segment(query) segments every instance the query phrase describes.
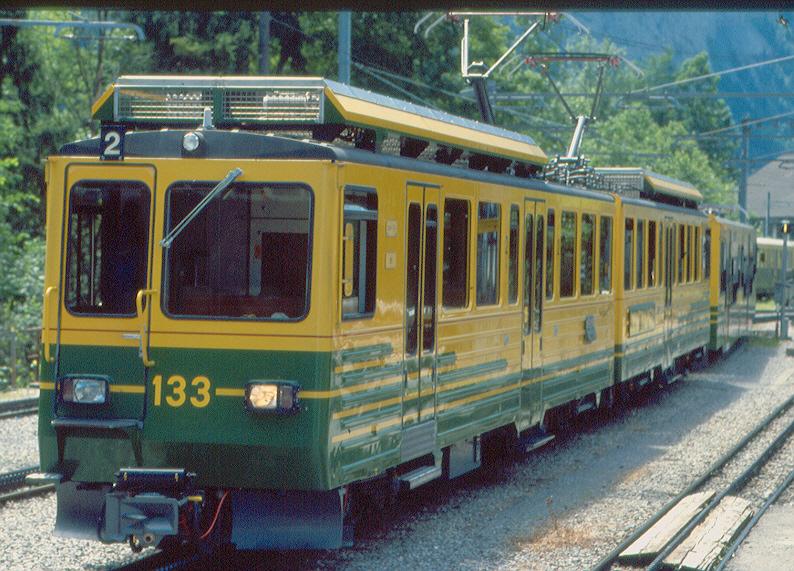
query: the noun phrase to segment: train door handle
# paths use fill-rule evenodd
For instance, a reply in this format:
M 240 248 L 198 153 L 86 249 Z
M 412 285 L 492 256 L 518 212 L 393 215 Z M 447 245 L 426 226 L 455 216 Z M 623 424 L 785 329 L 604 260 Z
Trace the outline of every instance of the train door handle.
M 143 301 L 144 297 L 153 297 L 157 292 L 157 290 L 148 290 L 142 289 L 137 292 L 136 299 L 136 305 L 137 315 L 140 325 L 140 355 L 145 367 L 151 367 L 156 363 L 149 359 L 148 346 L 150 324 L 149 322 L 150 310 L 144 314 Z
M 54 286 L 49 286 L 46 290 L 44 294 L 42 334 L 42 338 L 44 347 L 44 356 L 45 362 L 52 362 L 52 356 L 50 350 L 49 326 L 51 303 L 50 301 L 52 294 L 57 292 L 58 288 Z

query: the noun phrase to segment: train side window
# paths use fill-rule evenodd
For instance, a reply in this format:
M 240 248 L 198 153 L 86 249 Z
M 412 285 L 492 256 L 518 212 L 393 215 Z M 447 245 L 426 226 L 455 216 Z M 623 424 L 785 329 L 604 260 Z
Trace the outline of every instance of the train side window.
M 526 335 L 530 333 L 533 321 L 534 300 L 533 279 L 540 279 L 533 277 L 533 267 L 532 257 L 534 250 L 533 237 L 534 239 L 533 224 L 533 214 L 529 211 L 525 217 L 524 278 L 524 311 L 524 334 Z
M 654 287 L 656 283 L 657 244 L 656 221 L 650 220 L 648 223 L 648 240 L 647 283 L 648 287 Z
M 520 224 L 519 209 L 517 205 L 513 204 L 510 208 L 509 248 L 508 271 L 508 303 L 513 304 L 517 302 L 518 298 L 518 250 L 519 228 Z
M 711 230 L 707 228 L 704 233 L 703 252 L 703 273 L 704 279 L 708 279 L 710 277 L 711 257 Z
M 581 233 L 580 279 L 580 291 L 581 295 L 589 295 L 593 294 L 594 271 L 593 267 L 595 240 L 595 216 L 591 214 L 582 214 Z
M 422 316 L 423 332 L 422 336 L 423 340 L 422 348 L 426 351 L 432 351 L 435 346 L 437 291 L 437 244 L 438 238 L 437 205 L 428 203 L 425 214 L 424 265 L 424 290 L 422 300 L 423 307 Z
M 466 307 L 468 303 L 468 263 L 469 241 L 469 224 L 470 202 L 466 200 L 446 198 L 445 202 L 444 221 L 443 297 L 442 302 L 445 307 L 456 308 Z
M 542 324 L 542 310 L 543 284 L 542 279 L 543 273 L 544 231 L 544 217 L 540 214 L 536 216 L 537 222 L 536 227 L 534 285 L 535 283 L 534 304 L 534 326 L 536 332 L 540 332 Z
M 625 221 L 624 248 L 624 289 L 628 291 L 632 289 L 632 270 L 633 248 L 634 220 L 628 217 Z
M 636 288 L 641 290 L 644 286 L 643 279 L 643 266 L 645 246 L 644 240 L 645 236 L 644 229 L 645 231 L 645 221 L 637 219 L 636 244 L 636 264 L 635 268 L 636 280 Z
M 477 273 L 476 300 L 478 305 L 493 305 L 498 303 L 499 289 L 500 241 L 501 208 L 498 203 L 480 202 L 479 208 L 477 247 Z
M 727 273 L 726 246 L 725 241 L 720 240 L 720 258 L 719 262 L 720 272 L 720 292 L 725 294 L 726 290 L 727 278 Z
M 700 281 L 700 258 L 702 249 L 701 244 L 701 239 L 700 226 L 696 226 L 694 230 L 693 251 L 694 260 L 693 261 L 693 281 Z
M 406 355 L 415 355 L 418 347 L 418 316 L 417 312 L 419 301 L 419 279 L 421 248 L 421 208 L 419 204 L 411 203 L 408 210 L 407 252 L 406 275 L 406 299 L 405 316 L 406 324 L 405 351 Z
M 576 261 L 575 251 L 577 232 L 577 228 L 576 213 L 568 211 L 563 211 L 561 215 L 561 238 L 560 261 L 560 298 L 574 296 L 575 290 L 574 286 Z
M 602 216 L 600 223 L 600 244 L 599 271 L 600 289 L 601 293 L 610 293 L 612 289 L 612 277 L 611 273 L 612 265 L 612 218 L 608 216 Z
M 686 279 L 687 283 L 692 282 L 692 226 L 687 223 L 686 232 Z
M 546 242 L 545 248 L 546 254 L 546 299 L 552 299 L 554 294 L 554 252 L 555 230 L 555 210 L 550 208 L 547 213 Z
M 685 225 L 679 225 L 679 251 L 678 268 L 677 279 L 676 283 L 683 283 L 685 280 L 685 275 L 684 270 L 686 255 L 685 232 Z
M 377 195 L 374 189 L 353 188 L 349 187 L 344 191 L 344 212 L 343 241 L 349 241 L 343 249 L 343 268 L 347 268 L 346 275 L 352 266 L 352 275 L 346 276 L 342 294 L 342 317 L 346 319 L 353 318 L 371 317 L 374 313 L 376 296 L 377 248 Z

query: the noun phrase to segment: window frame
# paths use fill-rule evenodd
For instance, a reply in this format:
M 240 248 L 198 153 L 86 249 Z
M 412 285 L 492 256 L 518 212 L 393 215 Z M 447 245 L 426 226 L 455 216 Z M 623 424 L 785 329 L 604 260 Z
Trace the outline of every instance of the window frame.
M 636 228 L 634 217 L 624 217 L 624 223 L 623 244 L 624 248 L 623 281 L 623 287 L 624 291 L 634 291 L 635 238 Z
M 441 298 L 439 306 L 442 311 L 453 311 L 464 310 L 471 307 L 471 269 L 472 249 L 471 245 L 472 231 L 472 199 L 467 197 L 448 195 L 443 198 L 443 210 L 441 213 L 441 223 L 443 235 L 441 238 L 441 257 L 440 262 L 442 267 L 441 292 Z M 466 207 L 466 228 L 465 251 L 464 270 L 465 274 L 464 283 L 464 303 L 461 305 L 447 305 L 445 301 L 446 290 L 446 275 L 445 270 L 447 229 L 446 224 L 447 202 L 454 201 L 465 203 Z M 441 204 L 439 204 L 439 210 L 441 210 Z
M 597 214 L 589 212 L 582 212 L 580 218 L 579 231 L 578 233 L 580 242 L 578 267 L 579 271 L 579 293 L 580 297 L 596 295 L 598 291 L 595 284 L 598 283 L 598 268 L 596 265 L 596 257 L 598 230 L 597 223 Z M 590 276 L 590 292 L 584 290 L 585 284 L 583 279 L 587 261 L 585 258 L 586 252 L 584 246 L 584 240 L 585 218 L 589 218 L 591 231 L 590 240 L 589 256 Z
M 366 294 L 358 297 L 358 311 L 345 314 L 344 303 L 344 292 L 343 288 L 339 299 L 341 320 L 347 321 L 373 318 L 377 309 L 378 265 L 378 239 L 380 230 L 379 225 L 379 206 L 380 202 L 377 189 L 373 187 L 352 184 L 343 186 L 342 193 L 342 219 L 341 236 L 343 244 L 344 238 L 344 231 L 348 221 L 356 221 L 359 226 L 358 240 L 363 238 L 364 248 L 359 247 L 358 264 L 359 270 L 358 275 L 359 293 L 362 289 L 362 278 L 364 278 L 364 291 L 366 292 L 368 283 L 366 261 L 371 257 L 367 255 L 370 249 L 366 238 L 367 232 L 362 232 L 361 226 L 366 226 L 374 221 L 375 227 L 374 233 L 376 239 L 374 257 L 374 273 L 375 287 L 372 311 L 362 311 L 362 305 L 366 310 Z M 347 203 L 346 196 L 348 191 L 358 193 L 375 195 L 375 205 L 374 216 L 371 210 L 359 212 L 350 212 L 350 219 L 344 209 Z M 343 245 L 341 254 L 340 283 L 343 277 L 345 264 Z M 366 263 L 362 265 L 362 256 Z
M 560 216 L 560 235 L 558 255 L 560 270 L 559 274 L 558 287 L 559 295 L 560 299 L 574 299 L 578 297 L 578 281 L 577 277 L 578 269 L 578 249 L 577 247 L 579 239 L 578 233 L 579 227 L 579 213 L 574 210 L 562 210 Z M 571 277 L 569 285 L 571 290 L 569 295 L 563 295 L 563 251 L 564 245 L 563 241 L 564 227 L 564 223 L 563 219 L 567 216 L 569 220 L 573 218 L 572 241 L 571 263 L 570 274 Z
M 603 214 L 598 217 L 598 279 L 597 281 L 599 294 L 610 294 L 614 291 L 613 278 L 613 269 L 614 231 L 614 220 L 612 216 Z M 609 231 L 606 237 L 607 249 L 604 248 L 603 224 L 605 220 L 609 220 Z M 608 255 L 606 261 L 606 273 L 602 272 L 602 266 L 604 261 L 604 254 L 606 251 Z M 604 274 L 608 281 L 608 289 L 603 289 Z
M 635 266 L 634 271 L 635 289 L 639 290 L 646 288 L 645 277 L 646 249 L 647 242 L 645 234 L 646 228 L 646 219 L 636 218 L 635 229 Z
M 503 206 L 500 202 L 486 199 L 479 199 L 477 203 L 478 205 L 477 218 L 477 236 L 476 240 L 477 248 L 475 262 L 475 307 L 492 307 L 501 305 L 501 280 L 502 272 L 501 268 L 502 258 L 502 239 L 504 219 L 502 215 Z M 495 244 L 496 250 L 496 273 L 494 281 L 494 292 L 495 297 L 493 301 L 487 300 L 480 303 L 480 260 L 481 256 L 480 247 L 480 235 L 493 232 L 480 232 L 480 224 L 482 220 L 493 220 L 490 218 L 480 218 L 480 205 L 493 205 L 497 207 L 496 238 Z
M 507 305 L 517 305 L 519 300 L 520 282 L 519 276 L 520 272 L 520 243 L 522 226 L 521 213 L 518 205 L 514 203 L 510 203 L 509 214 L 507 222 L 508 228 L 507 236 L 508 240 L 507 259 Z M 513 217 L 514 213 L 516 225 L 515 230 L 513 227 Z
M 72 229 L 72 196 L 75 188 L 81 185 L 87 186 L 116 185 L 131 184 L 140 186 L 145 191 L 148 217 L 146 224 L 146 239 L 144 272 L 145 276 L 144 283 L 144 290 L 150 282 L 151 278 L 153 258 L 151 250 L 153 241 L 152 232 L 154 222 L 153 215 L 154 208 L 152 202 L 154 193 L 147 183 L 139 179 L 81 179 L 74 182 L 68 189 L 65 199 L 65 206 L 64 213 L 66 220 L 66 232 L 62 246 L 64 268 L 63 269 L 63 306 L 69 315 L 78 318 L 110 318 L 123 319 L 136 318 L 137 310 L 130 313 L 105 313 L 83 312 L 74 311 L 67 303 L 67 294 L 69 286 L 69 271 L 71 258 L 70 245 L 70 240 Z
M 162 295 L 160 295 L 160 309 L 163 315 L 169 319 L 178 320 L 230 322 L 239 323 L 264 322 L 281 323 L 298 323 L 306 320 L 311 313 L 312 305 L 312 287 L 315 228 L 314 229 L 316 198 L 313 188 L 307 183 L 291 181 L 236 181 L 231 186 L 261 186 L 294 187 L 303 188 L 308 192 L 309 204 L 309 215 L 307 221 L 308 235 L 307 248 L 306 303 L 304 314 L 298 318 L 246 317 L 214 316 L 210 315 L 192 315 L 174 314 L 167 309 L 168 293 L 168 279 L 170 275 L 168 264 L 171 248 L 161 256 L 161 273 L 160 284 Z M 183 179 L 173 181 L 164 191 L 163 236 L 167 235 L 169 228 L 169 222 L 171 215 L 171 195 L 174 187 L 181 185 L 209 185 L 208 193 L 219 180 L 191 180 Z
M 555 287 L 556 283 L 555 276 L 555 269 L 558 264 L 555 264 L 555 254 L 557 251 L 556 244 L 558 232 L 556 231 L 557 227 L 557 220 L 555 208 L 547 208 L 546 213 L 545 244 L 545 273 L 544 296 L 546 300 L 555 300 Z M 551 225 L 548 220 L 552 221 Z

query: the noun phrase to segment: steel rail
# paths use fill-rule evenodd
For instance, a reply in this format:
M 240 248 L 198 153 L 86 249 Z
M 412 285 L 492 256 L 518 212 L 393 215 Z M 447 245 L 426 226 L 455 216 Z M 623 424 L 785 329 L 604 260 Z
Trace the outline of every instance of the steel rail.
M 39 471 L 39 466 L 30 466 L 9 472 L 0 474 L 0 490 L 5 490 L 17 488 L 25 485 L 25 477 L 29 474 Z
M 709 466 L 705 472 L 665 505 L 635 531 L 604 557 L 590 571 L 606 571 L 615 563 L 622 552 L 654 525 L 669 511 L 685 497 L 701 486 L 740 452 L 745 446 L 779 416 L 794 405 L 794 394 L 783 403 L 778 406 L 726 453 Z
M 14 491 L 0 495 L 0 504 L 4 503 L 8 501 L 23 499 L 49 493 L 55 490 L 55 484 L 47 484 L 45 485 Z
M 185 547 L 167 551 L 156 551 L 151 554 L 131 562 L 122 564 L 116 567 L 111 567 L 112 571 L 176 571 L 184 569 L 213 568 L 218 565 L 220 557 L 218 557 L 223 547 L 206 546 L 202 548 L 198 546 Z
M 38 413 L 38 406 L 34 407 L 14 410 L 12 411 L 0 413 L 0 420 L 15 418 L 32 415 Z
M 794 421 L 792 421 L 785 430 L 778 435 L 775 439 L 753 463 L 725 489 L 708 503 L 703 510 L 682 529 L 676 535 L 648 566 L 646 571 L 655 571 L 663 565 L 664 560 L 676 547 L 680 542 L 684 540 L 697 525 L 703 521 L 706 517 L 719 503 L 724 497 L 741 489 L 747 482 L 769 459 L 788 439 L 794 430 Z
M 728 563 L 735 552 L 756 524 L 767 510 L 788 487 L 794 480 L 794 469 L 789 472 L 787 477 L 770 495 L 762 506 L 738 536 L 731 542 L 727 551 L 723 554 L 722 559 L 715 571 L 722 571 Z
M 0 419 L 35 413 L 38 409 L 39 397 L 32 397 L 28 398 L 0 401 Z

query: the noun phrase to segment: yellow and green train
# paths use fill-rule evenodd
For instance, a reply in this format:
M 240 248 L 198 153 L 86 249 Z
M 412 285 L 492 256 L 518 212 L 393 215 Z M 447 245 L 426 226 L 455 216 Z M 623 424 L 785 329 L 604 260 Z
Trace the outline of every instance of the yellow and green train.
M 746 333 L 750 325 L 755 253 L 752 229 L 698 212 L 699 192 L 687 184 L 637 169 L 602 174 L 639 180 L 628 192 L 605 193 L 553 184 L 539 178 L 547 157 L 531 138 L 319 78 L 124 76 L 95 103 L 94 116 L 102 121 L 101 136 L 65 145 L 47 164 L 47 234 L 39 436 L 42 473 L 34 478 L 57 483 L 56 534 L 108 541 L 129 541 L 134 548 L 172 540 L 232 542 L 240 549 L 340 547 L 360 496 L 419 486 L 437 478 L 452 478 L 481 466 L 482 446 L 498 436 L 529 450 L 553 438 L 548 429 L 587 409 L 609 406 L 639 383 L 668 378 L 697 354 L 725 349 Z

